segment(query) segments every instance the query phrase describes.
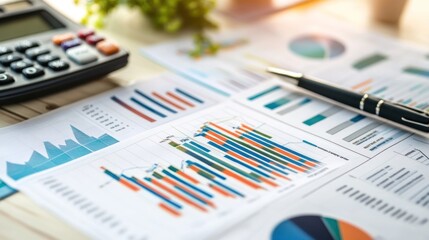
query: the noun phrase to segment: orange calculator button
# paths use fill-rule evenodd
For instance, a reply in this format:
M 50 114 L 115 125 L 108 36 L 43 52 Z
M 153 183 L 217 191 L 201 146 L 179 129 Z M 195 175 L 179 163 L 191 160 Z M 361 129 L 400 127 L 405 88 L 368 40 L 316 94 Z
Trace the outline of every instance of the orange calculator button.
M 96 48 L 103 54 L 108 56 L 116 53 L 119 52 L 119 48 L 118 45 L 112 42 L 108 41 L 104 40 L 106 41 L 102 41 L 98 43 L 97 42 Z
M 52 38 L 52 42 L 57 45 L 59 45 L 64 42 L 67 41 L 71 40 L 75 38 L 75 35 L 72 33 L 66 33 L 62 34 L 56 35 Z

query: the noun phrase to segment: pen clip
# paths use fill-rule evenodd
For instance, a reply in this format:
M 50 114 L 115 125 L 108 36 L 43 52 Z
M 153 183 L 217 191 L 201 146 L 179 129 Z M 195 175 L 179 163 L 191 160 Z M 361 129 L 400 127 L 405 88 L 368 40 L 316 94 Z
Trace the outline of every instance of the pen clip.
M 404 117 L 401 117 L 401 120 L 405 122 L 414 124 L 420 126 L 429 128 L 429 122 L 427 123 L 423 123 L 416 121 L 408 119 Z

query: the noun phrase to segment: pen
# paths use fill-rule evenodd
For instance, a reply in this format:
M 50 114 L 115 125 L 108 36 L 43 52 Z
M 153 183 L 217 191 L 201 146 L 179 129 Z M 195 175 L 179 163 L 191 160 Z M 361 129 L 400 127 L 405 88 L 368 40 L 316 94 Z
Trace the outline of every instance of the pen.
M 306 90 L 335 101 L 370 114 L 376 115 L 384 119 L 418 130 L 425 132 L 429 132 L 429 112 L 416 109 L 403 105 L 382 99 L 371 95 L 367 93 L 362 94 L 347 90 L 329 83 L 326 83 L 311 77 L 308 77 L 303 74 L 283 69 L 272 67 L 270 67 L 266 70 L 271 73 L 285 77 L 284 80 Z

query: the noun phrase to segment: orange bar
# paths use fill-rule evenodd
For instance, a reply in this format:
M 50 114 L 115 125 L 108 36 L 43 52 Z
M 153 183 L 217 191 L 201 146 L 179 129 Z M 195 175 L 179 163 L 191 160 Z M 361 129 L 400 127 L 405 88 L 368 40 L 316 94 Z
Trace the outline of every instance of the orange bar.
M 186 105 L 190 107 L 195 107 L 195 105 L 187 101 L 176 95 L 171 92 L 167 92 L 167 95 Z
M 226 169 L 222 172 L 225 174 L 232 177 L 245 184 L 255 189 L 261 189 L 262 187 L 255 183 L 251 182 L 251 181 L 246 179 L 235 173 L 227 169 Z
M 239 135 L 222 127 L 218 125 L 211 122 L 209 122 L 209 125 L 211 125 L 229 134 L 238 138 L 240 137 Z
M 190 200 L 181 195 L 174 191 L 175 190 L 170 189 L 161 183 L 159 182 L 155 179 L 151 179 L 151 182 L 155 185 L 166 191 L 192 206 L 202 211 L 207 212 L 207 209 L 206 209 Z
M 140 188 L 139 188 L 131 183 L 130 184 L 127 180 L 120 178 L 119 182 L 123 184 L 123 185 L 136 192 L 139 191 Z
M 220 140 L 224 142 L 228 140 L 226 137 L 220 135 L 213 131 L 207 131 L 206 134 L 212 135 Z
M 179 212 L 172 208 L 168 206 L 163 203 L 159 203 L 158 206 L 162 209 L 173 215 L 177 217 L 179 217 L 182 215 Z
M 263 177 L 260 177 L 259 179 L 264 182 L 268 184 L 269 185 L 274 186 L 272 187 L 276 187 L 279 185 L 277 183 L 273 182 L 270 180 Z
M 160 192 L 147 184 L 140 180 L 136 178 L 134 179 L 140 184 L 141 184 L 150 189 L 161 196 L 165 198 L 170 200 L 170 197 Z
M 199 181 L 190 176 L 183 172 L 179 170 L 177 173 L 179 175 L 185 178 L 195 184 L 199 184 Z
M 177 105 L 177 104 L 162 96 L 155 92 L 152 92 L 152 96 L 153 95 L 158 98 L 164 101 L 177 108 L 181 110 L 186 110 L 186 109 L 179 105 Z
M 274 172 L 271 172 L 273 175 L 287 180 L 291 180 L 290 179 L 278 173 L 273 171 Z
M 222 195 L 226 197 L 230 197 L 235 198 L 235 196 L 230 194 L 217 186 L 212 184 L 209 184 L 209 185 L 212 189 L 216 191 Z
M 259 165 L 259 164 L 254 162 L 254 161 L 244 157 L 230 150 L 229 150 L 225 153 L 229 154 L 234 157 L 238 158 L 238 159 L 243 161 L 253 166 L 258 167 Z
M 168 183 L 174 186 L 177 186 L 181 188 L 185 191 L 192 195 L 193 196 L 197 198 L 202 200 L 214 208 L 216 208 L 216 206 L 209 200 L 195 193 L 186 187 L 182 185 L 167 177 L 163 177 L 162 179 Z
M 275 147 L 271 149 L 273 150 L 290 158 L 294 160 L 300 160 L 300 157 L 297 156 L 291 153 L 287 152 L 284 150 L 277 147 Z
M 213 134 L 207 134 L 209 133 L 205 134 L 204 138 L 205 136 L 205 138 L 210 140 L 217 144 L 222 145 L 224 144 L 224 141 L 219 140 L 215 138 L 212 136 L 211 135 Z M 215 134 L 214 132 L 213 135 Z
M 374 80 L 370 79 L 368 79 L 358 84 L 353 86 L 352 89 L 353 90 L 359 89 L 360 88 L 372 82 Z

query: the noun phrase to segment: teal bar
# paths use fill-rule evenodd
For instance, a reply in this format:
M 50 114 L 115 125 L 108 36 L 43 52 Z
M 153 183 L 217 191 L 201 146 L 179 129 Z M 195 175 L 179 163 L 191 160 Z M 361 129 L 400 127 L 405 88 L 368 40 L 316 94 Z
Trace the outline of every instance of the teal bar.
M 317 115 L 303 122 L 305 124 L 309 126 L 311 126 L 327 118 L 325 117 L 327 116 L 324 116 L 320 114 Z
M 269 109 L 272 110 L 273 110 L 281 106 L 290 102 L 291 100 L 285 97 L 283 97 L 273 102 L 269 103 L 265 105 L 264 106 Z
M 419 68 L 413 67 L 408 67 L 403 70 L 406 74 L 407 73 L 415 75 L 424 77 L 429 78 L 429 70 L 427 70 Z
M 252 101 L 257 99 L 272 92 L 277 90 L 281 88 L 280 86 L 275 86 L 273 87 L 272 87 L 259 93 L 248 98 L 248 100 Z
M 386 86 L 384 87 L 383 87 L 377 90 L 372 93 L 373 94 L 375 95 L 380 93 L 383 92 L 389 88 Z

